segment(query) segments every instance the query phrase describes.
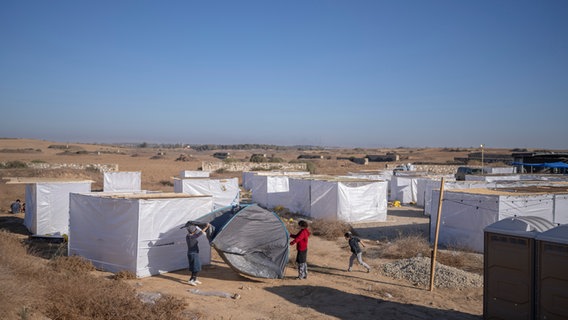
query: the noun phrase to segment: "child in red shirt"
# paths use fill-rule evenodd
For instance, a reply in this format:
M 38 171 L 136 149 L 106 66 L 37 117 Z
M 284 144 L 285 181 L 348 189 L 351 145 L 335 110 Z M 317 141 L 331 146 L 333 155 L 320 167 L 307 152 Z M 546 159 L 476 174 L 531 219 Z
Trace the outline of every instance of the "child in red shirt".
M 295 239 L 289 244 L 292 245 L 296 244 L 297 254 L 296 261 L 298 265 L 298 275 L 297 279 L 306 279 L 308 274 L 307 265 L 307 259 L 308 239 L 310 235 L 308 228 L 308 223 L 303 220 L 299 221 L 299 225 L 301 229 L 297 234 L 290 236 Z

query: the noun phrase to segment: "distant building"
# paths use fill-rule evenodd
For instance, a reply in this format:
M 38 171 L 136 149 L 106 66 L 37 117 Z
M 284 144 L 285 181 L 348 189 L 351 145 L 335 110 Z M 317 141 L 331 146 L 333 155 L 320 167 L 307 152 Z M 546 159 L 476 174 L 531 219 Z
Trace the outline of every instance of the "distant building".
M 513 156 L 510 154 L 500 154 L 484 152 L 485 153 L 479 152 L 473 152 L 468 154 L 467 158 L 459 157 L 455 157 L 454 160 L 459 163 L 467 164 L 471 161 L 481 162 L 483 159 L 483 163 L 504 163 L 509 164 L 513 162 Z
M 366 158 L 371 162 L 390 162 L 399 161 L 400 159 L 400 155 L 396 153 L 393 152 L 389 152 L 385 154 L 387 155 L 366 155 L 365 158 Z
M 217 152 L 213 154 L 213 157 L 223 160 L 226 159 L 230 157 L 230 153 L 226 152 Z
M 324 156 L 320 155 L 312 155 L 302 154 L 304 155 L 299 155 L 297 159 L 324 159 Z

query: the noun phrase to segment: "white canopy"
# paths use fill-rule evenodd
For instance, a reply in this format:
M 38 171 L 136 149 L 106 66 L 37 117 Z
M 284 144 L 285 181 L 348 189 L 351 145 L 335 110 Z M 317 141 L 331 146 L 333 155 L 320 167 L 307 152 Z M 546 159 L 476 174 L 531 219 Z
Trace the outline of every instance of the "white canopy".
M 493 190 L 481 189 L 471 189 L 467 190 L 455 190 L 444 192 L 439 233 L 439 244 L 463 247 L 471 249 L 477 252 L 483 252 L 483 231 L 485 227 L 502 219 L 517 216 L 533 216 L 542 218 L 555 223 L 567 219 L 568 212 L 555 212 L 555 195 L 551 193 L 508 192 L 497 189 Z M 431 214 L 430 226 L 431 242 L 433 240 L 437 218 L 437 214 Z M 438 208 L 439 190 L 433 190 L 432 207 Z M 566 197 L 559 197 L 561 202 L 566 201 Z
M 385 181 L 371 181 L 311 180 L 311 201 L 310 216 L 314 218 L 337 220 L 347 222 L 359 222 L 386 221 L 387 213 L 387 189 L 388 183 Z
M 238 178 L 224 179 L 194 178 L 179 179 L 174 177 L 174 192 L 179 193 L 183 193 L 193 195 L 208 195 L 213 196 L 213 205 L 215 209 L 239 204 L 240 193 L 240 189 L 238 185 Z
M 252 201 L 266 208 L 272 208 L 276 206 L 282 206 L 287 207 L 290 200 L 290 192 L 289 177 L 282 175 L 253 175 L 251 181 Z
M 91 181 L 54 181 L 48 182 L 27 183 L 25 188 L 26 208 L 24 220 L 24 224 L 31 233 L 35 235 L 62 234 L 68 234 L 69 230 L 69 194 L 73 192 L 91 192 Z
M 206 178 L 210 177 L 210 172 L 206 171 L 198 171 L 184 170 L 180 172 L 180 178 L 197 178 L 195 177 L 202 178 Z
M 91 261 L 95 266 L 110 272 L 128 271 L 135 273 L 137 277 L 144 277 L 181 269 L 188 267 L 186 237 L 187 231 L 180 228 L 189 220 L 194 220 L 212 211 L 213 201 L 212 196 L 193 196 L 172 193 L 152 194 L 72 193 L 70 197 L 69 255 L 78 255 Z M 205 265 L 210 263 L 211 251 L 207 238 L 203 236 L 199 239 L 200 257 Z
M 103 192 L 132 192 L 141 191 L 141 172 L 105 172 L 104 175 Z

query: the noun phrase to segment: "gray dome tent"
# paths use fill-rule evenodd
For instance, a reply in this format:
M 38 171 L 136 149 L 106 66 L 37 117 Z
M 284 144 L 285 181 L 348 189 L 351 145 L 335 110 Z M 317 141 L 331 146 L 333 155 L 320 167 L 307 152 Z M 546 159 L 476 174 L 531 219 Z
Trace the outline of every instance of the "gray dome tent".
M 245 275 L 262 278 L 283 278 L 285 267 L 288 261 L 289 249 L 289 233 L 280 218 L 274 213 L 264 209 L 254 203 L 253 205 L 225 207 L 212 212 L 194 221 L 188 221 L 184 227 L 194 224 L 203 228 L 207 222 L 212 226 L 207 234 L 211 244 L 216 250 L 224 261 L 234 270 Z

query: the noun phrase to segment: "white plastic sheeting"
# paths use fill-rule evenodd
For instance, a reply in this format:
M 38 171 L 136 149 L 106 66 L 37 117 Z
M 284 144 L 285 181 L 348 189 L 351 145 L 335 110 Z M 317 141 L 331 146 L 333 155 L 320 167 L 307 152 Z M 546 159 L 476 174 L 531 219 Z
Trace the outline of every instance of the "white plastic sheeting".
M 517 168 L 512 166 L 508 166 L 506 167 L 484 167 L 484 171 L 485 173 L 494 174 L 516 174 L 517 172 Z
M 238 185 L 238 178 L 224 179 L 208 179 L 196 178 L 180 179 L 174 178 L 174 192 L 179 193 L 183 193 L 191 195 L 208 195 L 213 196 L 213 203 L 214 209 L 222 208 L 227 206 L 238 205 L 240 200 L 240 189 Z
M 564 194 L 556 194 L 554 200 L 554 219 L 553 221 L 558 224 L 568 224 L 568 195 Z
M 180 172 L 180 178 L 206 178 L 210 177 L 210 172 L 206 171 L 198 171 L 184 170 Z
M 290 200 L 290 192 L 289 177 L 282 175 L 253 175 L 251 182 L 251 187 L 252 195 L 251 200 L 255 203 L 257 203 L 261 206 L 267 208 L 272 208 L 276 206 L 282 206 L 287 207 Z
M 80 181 L 82 182 L 52 182 L 34 183 L 26 184 L 25 192 L 26 208 L 24 220 L 24 224 L 31 233 L 35 235 L 60 234 L 68 234 L 69 230 L 69 194 L 73 192 L 91 192 L 91 182 Z
M 349 177 L 354 178 L 383 181 L 387 181 L 387 195 L 391 189 L 391 181 L 394 173 L 393 170 L 380 170 L 378 171 L 371 171 L 353 172 L 349 172 L 348 175 Z
M 302 178 L 289 178 L 289 184 L 290 192 L 286 207 L 292 212 L 307 216 L 311 215 L 311 180 Z
M 502 219 L 517 216 L 531 216 L 540 217 L 555 223 L 553 211 L 554 205 L 554 195 L 538 193 L 533 194 L 525 193 L 516 195 L 509 192 L 504 192 L 475 189 L 460 191 L 444 191 L 439 234 L 439 244 L 468 248 L 477 252 L 483 252 L 483 231 L 485 227 Z M 430 220 L 430 241 L 434 240 L 437 215 L 433 213 Z M 433 190 L 432 208 L 438 208 L 439 190 Z
M 301 171 L 276 171 L 266 172 L 250 171 L 248 172 L 243 172 L 242 181 L 242 185 L 245 190 L 252 190 L 254 184 L 253 177 L 258 176 L 309 176 L 310 174 L 309 172 Z
M 141 172 L 127 172 L 105 172 L 103 178 L 104 178 L 103 185 L 103 192 L 134 192 L 141 191 Z
M 386 221 L 387 213 L 387 189 L 388 183 L 385 181 L 370 181 L 368 182 L 358 181 L 311 180 L 311 202 L 310 217 L 322 219 L 337 220 L 347 222 L 359 222 Z
M 393 201 L 397 200 L 404 204 L 415 203 L 417 202 L 417 193 L 418 191 L 417 186 L 419 177 L 411 176 L 401 176 L 393 175 L 391 179 L 389 200 Z
M 95 266 L 110 272 L 128 271 L 135 273 L 138 278 L 188 268 L 186 236 L 186 229 L 179 229 L 189 220 L 194 220 L 212 211 L 213 201 L 212 196 L 194 196 L 175 194 L 154 194 L 156 195 L 90 193 L 84 194 L 72 193 L 70 197 L 69 255 L 78 255 L 91 261 Z M 210 264 L 211 248 L 205 235 L 199 238 L 200 256 L 203 264 Z
M 501 175 L 465 175 L 465 180 L 468 181 L 482 181 L 489 182 L 508 181 L 516 181 L 521 180 L 521 179 L 520 175 L 513 174 L 507 175 L 508 174 L 505 174 Z
M 422 181 L 423 184 L 419 183 L 419 190 L 418 194 L 423 194 L 424 198 L 424 215 L 431 215 L 432 212 L 437 213 L 438 202 L 436 201 L 435 207 L 432 207 L 433 190 L 439 190 L 441 184 L 441 180 L 431 180 L 427 181 Z M 482 181 L 444 181 L 444 189 L 448 191 L 453 190 L 460 190 L 478 188 L 493 188 L 497 185 L 494 183 L 490 183 Z M 436 194 L 439 196 L 439 193 Z

